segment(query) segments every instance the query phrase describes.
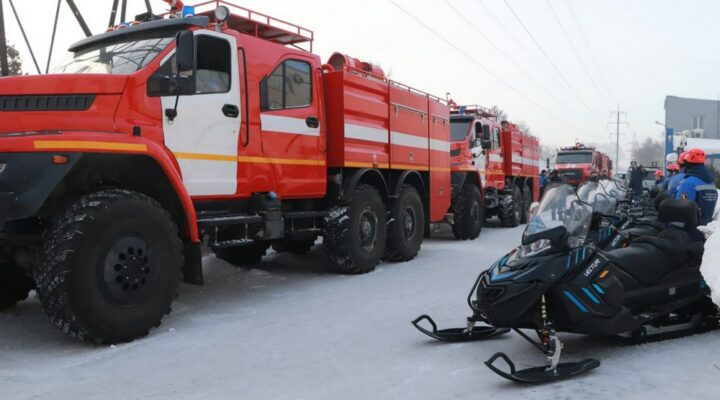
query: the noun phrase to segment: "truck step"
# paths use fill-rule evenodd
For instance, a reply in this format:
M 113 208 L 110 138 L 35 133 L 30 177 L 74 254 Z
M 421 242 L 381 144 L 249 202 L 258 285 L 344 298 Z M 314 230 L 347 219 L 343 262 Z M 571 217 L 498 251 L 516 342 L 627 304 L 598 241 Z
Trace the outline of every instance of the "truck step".
M 256 241 L 249 239 L 237 239 L 235 240 L 230 240 L 210 243 L 210 247 L 215 249 L 222 248 L 226 248 L 243 246 L 252 244 Z
M 224 226 L 231 225 L 252 224 L 263 223 L 263 218 L 259 215 L 252 215 L 242 214 L 240 215 L 205 216 L 199 216 L 197 221 L 200 228 L 201 227 Z

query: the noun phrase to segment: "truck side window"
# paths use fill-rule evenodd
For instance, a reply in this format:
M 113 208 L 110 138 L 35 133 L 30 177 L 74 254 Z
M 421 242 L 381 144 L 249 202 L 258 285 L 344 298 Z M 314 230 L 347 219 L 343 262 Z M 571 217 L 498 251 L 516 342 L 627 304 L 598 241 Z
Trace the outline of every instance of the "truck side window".
M 500 148 L 500 130 L 498 127 L 494 127 L 493 130 L 493 149 Z
M 487 125 L 483 125 L 483 139 L 487 140 L 491 140 L 490 133 L 490 127 Z
M 196 94 L 223 93 L 228 92 L 230 88 L 231 70 L 231 54 L 229 42 L 223 39 L 215 37 L 203 35 L 198 35 L 196 39 L 197 52 L 196 83 Z
M 312 99 L 312 86 L 311 67 L 309 63 L 297 60 L 286 60 L 275 69 L 271 74 L 261 81 L 260 92 L 261 90 L 261 110 L 274 110 L 305 107 L 311 105 Z
M 230 90 L 231 68 L 231 55 L 229 42 L 223 39 L 199 34 L 196 39 L 197 46 L 196 65 L 196 71 L 187 75 L 195 75 L 196 94 L 225 93 Z M 148 96 L 166 96 L 171 95 L 167 87 L 160 86 L 155 83 L 163 77 L 167 77 L 175 72 L 175 54 L 166 60 L 148 81 Z

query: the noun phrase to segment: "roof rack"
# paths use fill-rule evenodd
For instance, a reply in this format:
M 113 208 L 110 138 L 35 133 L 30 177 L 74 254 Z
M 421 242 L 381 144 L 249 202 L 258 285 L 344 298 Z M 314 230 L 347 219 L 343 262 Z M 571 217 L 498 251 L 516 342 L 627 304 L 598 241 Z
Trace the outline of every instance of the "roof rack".
M 477 105 L 452 105 L 450 112 L 451 115 L 475 115 L 481 118 L 488 118 L 497 120 L 497 116 L 491 109 Z
M 298 25 L 245 8 L 226 0 L 210 0 L 194 4 L 196 15 L 208 16 L 214 21 L 214 10 L 221 5 L 227 6 L 230 11 L 230 16 L 227 22 L 229 28 L 266 40 L 283 45 L 288 45 L 311 53 L 313 49 L 314 32 Z M 161 16 L 176 15 L 176 12 L 167 12 Z M 307 46 L 299 46 L 303 43 Z
M 561 152 L 562 151 L 573 150 L 581 150 L 594 151 L 596 148 L 592 146 L 587 146 L 580 142 L 576 142 L 575 145 L 569 146 L 564 146 L 560 147 Z

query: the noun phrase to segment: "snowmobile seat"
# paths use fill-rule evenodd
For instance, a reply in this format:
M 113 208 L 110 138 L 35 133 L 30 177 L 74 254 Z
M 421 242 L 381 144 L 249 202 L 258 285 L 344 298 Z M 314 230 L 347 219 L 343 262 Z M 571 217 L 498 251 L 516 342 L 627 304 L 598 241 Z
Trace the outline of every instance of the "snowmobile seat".
M 688 249 L 689 239 L 686 233 L 675 229 L 667 229 L 656 236 L 645 236 L 635 239 L 628 247 L 612 250 L 604 253 L 607 259 L 615 265 L 639 281 L 647 285 L 657 284 L 663 277 L 674 269 L 684 266 L 688 258 Z
M 637 221 L 635 223 L 636 226 L 647 226 L 652 227 L 660 231 L 661 231 L 667 228 L 667 224 L 659 221 L 655 218 L 649 218 L 645 217 L 647 218 L 641 218 Z
M 660 205 L 664 200 L 672 199 L 672 198 L 667 191 L 664 191 L 656 196 L 654 200 L 654 209 L 659 211 Z
M 669 199 L 663 201 L 660 205 L 658 212 L 658 219 L 660 222 L 673 223 L 683 223 L 687 229 L 687 227 L 698 227 L 698 210 L 697 205 L 694 201 L 688 200 L 681 200 Z

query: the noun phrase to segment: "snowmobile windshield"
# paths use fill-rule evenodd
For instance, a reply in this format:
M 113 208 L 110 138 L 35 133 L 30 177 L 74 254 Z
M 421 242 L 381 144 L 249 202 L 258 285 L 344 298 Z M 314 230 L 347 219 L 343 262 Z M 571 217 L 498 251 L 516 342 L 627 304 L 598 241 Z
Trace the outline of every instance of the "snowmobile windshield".
M 607 215 L 613 214 L 617 203 L 617 199 L 607 194 L 605 188 L 599 182 L 586 182 L 578 188 L 577 192 L 579 199 L 588 204 L 592 207 L 594 212 Z
M 531 237 L 542 237 L 542 233 L 551 231 L 563 225 L 567 231 L 567 245 L 571 248 L 582 246 L 586 239 L 591 223 L 593 212 L 593 208 L 579 198 L 572 186 L 562 183 L 554 183 L 546 188 L 541 202 L 534 212 L 524 232 L 524 239 Z M 540 239 L 539 243 L 547 239 Z
M 626 193 L 626 189 L 622 187 L 616 182 L 608 179 L 600 180 L 600 184 L 604 187 L 605 192 L 609 195 L 620 201 L 625 199 Z

